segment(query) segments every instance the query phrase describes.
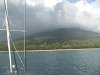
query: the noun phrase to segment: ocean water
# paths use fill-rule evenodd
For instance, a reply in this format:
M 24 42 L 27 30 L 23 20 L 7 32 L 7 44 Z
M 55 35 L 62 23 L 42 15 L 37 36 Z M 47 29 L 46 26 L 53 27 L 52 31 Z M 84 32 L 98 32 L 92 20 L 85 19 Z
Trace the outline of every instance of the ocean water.
M 80 50 L 74 51 L 53 51 L 47 52 L 49 51 L 37 52 L 27 52 L 27 75 L 100 75 L 100 50 L 98 49 L 99 50 L 86 51 L 82 50 L 84 51 L 78 51 Z M 6 52 L 1 52 L 0 55 L 0 75 L 10 75 L 5 73 L 10 72 L 8 71 L 9 67 L 8 64 L 9 66 L 8 53 Z M 21 67 L 19 60 L 17 58 L 18 65 Z M 23 57 L 23 53 L 22 52 L 18 54 L 22 55 L 20 56 Z M 21 73 L 21 68 L 19 70 Z M 20 74 L 20 75 L 24 75 L 22 74 L 24 73 Z

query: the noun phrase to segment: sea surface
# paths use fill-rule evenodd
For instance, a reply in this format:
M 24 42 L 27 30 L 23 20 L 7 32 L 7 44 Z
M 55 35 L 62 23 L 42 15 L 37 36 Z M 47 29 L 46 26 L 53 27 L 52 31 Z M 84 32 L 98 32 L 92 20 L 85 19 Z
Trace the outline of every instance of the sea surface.
M 75 50 L 69 51 L 47 51 L 31 52 L 27 52 L 27 75 L 100 75 L 100 49 L 92 49 L 91 51 L 87 49 L 88 50 L 77 50 L 73 51 Z M 8 75 L 10 74 L 6 74 L 9 73 L 9 67 L 8 52 L 0 52 L 0 75 Z M 23 75 L 21 65 L 19 60 L 17 56 L 17 61 L 18 65 L 17 63 L 19 69 L 19 73 L 20 72 L 22 73 L 18 75 Z M 19 53 L 22 58 L 23 61 L 23 52 L 21 52 Z

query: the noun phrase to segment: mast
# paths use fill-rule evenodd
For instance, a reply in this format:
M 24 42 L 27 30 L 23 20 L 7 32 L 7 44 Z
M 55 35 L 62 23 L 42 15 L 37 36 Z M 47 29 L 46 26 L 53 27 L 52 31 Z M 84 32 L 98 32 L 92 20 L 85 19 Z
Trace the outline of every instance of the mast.
M 7 41 L 9 54 L 9 59 L 10 67 L 10 71 L 11 75 L 13 75 L 12 72 L 13 72 L 12 67 L 12 62 L 11 51 L 10 38 L 10 31 L 8 18 L 8 11 L 7 4 L 7 0 L 4 0 L 5 12 L 5 23 L 7 34 Z

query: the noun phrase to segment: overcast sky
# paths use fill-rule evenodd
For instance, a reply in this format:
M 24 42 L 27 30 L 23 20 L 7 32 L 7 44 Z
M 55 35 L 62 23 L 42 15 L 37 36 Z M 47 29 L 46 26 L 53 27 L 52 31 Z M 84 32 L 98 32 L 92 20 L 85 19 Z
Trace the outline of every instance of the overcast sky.
M 49 30 L 57 28 L 79 28 L 87 30 L 92 31 L 100 32 L 100 0 L 26 0 L 26 17 L 27 29 L 28 33 L 34 34 L 35 33 L 42 31 Z M 9 17 L 10 27 L 13 29 L 23 29 L 24 11 L 24 0 L 7 0 L 8 2 Z M 4 18 L 4 13 L 3 0 L 0 0 L 0 27 L 3 28 Z

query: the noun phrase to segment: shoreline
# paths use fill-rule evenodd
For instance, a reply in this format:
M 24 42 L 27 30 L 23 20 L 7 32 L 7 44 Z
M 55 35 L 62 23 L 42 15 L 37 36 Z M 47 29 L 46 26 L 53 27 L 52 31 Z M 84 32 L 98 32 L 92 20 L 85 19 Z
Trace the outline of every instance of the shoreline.
M 27 50 L 26 52 L 45 52 L 58 51 L 96 51 L 93 49 L 99 50 L 100 48 L 83 48 L 81 49 L 59 49 L 47 50 Z M 23 50 L 19 50 L 18 52 L 24 52 Z M 9 52 L 7 51 L 0 51 L 1 52 Z M 15 50 L 15 52 L 16 52 L 16 51 Z

